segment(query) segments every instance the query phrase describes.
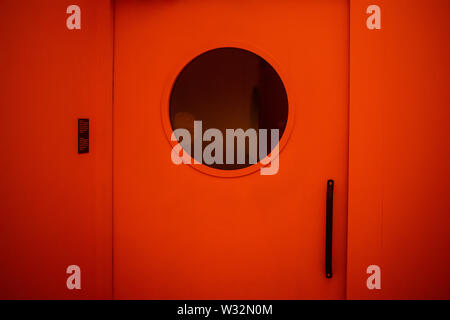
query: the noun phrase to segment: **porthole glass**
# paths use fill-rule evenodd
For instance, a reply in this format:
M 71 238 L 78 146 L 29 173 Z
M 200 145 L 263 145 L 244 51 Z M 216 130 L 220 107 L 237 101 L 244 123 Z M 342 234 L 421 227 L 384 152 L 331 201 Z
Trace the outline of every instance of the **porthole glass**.
M 180 143 L 191 157 L 207 166 L 222 170 L 233 170 L 245 168 L 261 160 L 264 149 L 270 153 L 275 145 L 271 140 L 274 130 L 278 130 L 278 138 L 281 139 L 286 127 L 288 115 L 288 101 L 286 91 L 281 78 L 270 64 L 259 56 L 247 50 L 236 48 L 219 48 L 202 53 L 185 66 L 176 79 L 171 91 L 169 109 L 171 125 Z M 189 133 L 191 138 L 183 142 L 179 132 Z M 246 145 L 241 144 L 242 132 Z M 219 132 L 223 138 L 218 137 Z M 266 128 L 266 136 L 263 135 Z

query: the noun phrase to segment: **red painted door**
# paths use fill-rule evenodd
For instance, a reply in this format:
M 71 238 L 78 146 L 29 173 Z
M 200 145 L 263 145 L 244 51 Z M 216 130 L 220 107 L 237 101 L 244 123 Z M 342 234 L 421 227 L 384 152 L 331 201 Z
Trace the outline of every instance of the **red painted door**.
M 348 160 L 349 6 L 347 1 L 128 1 L 120 0 L 116 2 L 115 67 L 113 165 L 114 298 L 184 299 L 269 299 L 344 298 L 346 277 L 347 176 Z M 207 51 L 222 47 L 242 48 L 256 54 L 273 67 L 283 83 L 288 101 L 287 124 L 280 142 L 279 171 L 273 175 L 261 175 L 257 165 L 237 170 L 220 170 L 201 165 L 175 165 L 172 161 L 170 102 L 175 81 L 185 66 L 196 57 Z M 328 179 L 335 180 L 333 235 L 333 277 L 328 280 L 325 275 L 325 228 L 326 184 Z

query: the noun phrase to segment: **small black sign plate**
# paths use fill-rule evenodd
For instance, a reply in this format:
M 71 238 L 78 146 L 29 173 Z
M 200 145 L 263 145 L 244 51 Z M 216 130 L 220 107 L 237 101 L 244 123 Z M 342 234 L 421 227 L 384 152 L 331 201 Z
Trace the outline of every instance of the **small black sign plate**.
M 89 119 L 78 119 L 78 153 L 80 154 L 89 152 Z

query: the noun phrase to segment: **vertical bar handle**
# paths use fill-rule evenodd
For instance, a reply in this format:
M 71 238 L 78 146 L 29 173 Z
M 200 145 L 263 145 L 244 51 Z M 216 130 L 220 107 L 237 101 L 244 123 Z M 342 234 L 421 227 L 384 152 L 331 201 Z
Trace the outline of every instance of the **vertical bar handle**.
M 327 183 L 326 211 L 326 237 L 325 260 L 325 268 L 326 278 L 332 278 L 332 236 L 333 214 L 333 202 L 334 180 L 328 180 Z

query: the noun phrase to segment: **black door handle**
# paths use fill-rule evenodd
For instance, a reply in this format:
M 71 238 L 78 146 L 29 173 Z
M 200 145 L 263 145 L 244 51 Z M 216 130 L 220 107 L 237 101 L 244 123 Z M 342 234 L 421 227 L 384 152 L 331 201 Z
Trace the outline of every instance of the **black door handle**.
M 328 180 L 327 185 L 326 211 L 326 237 L 325 260 L 325 268 L 326 278 L 332 278 L 332 236 L 333 214 L 333 202 L 334 180 Z

